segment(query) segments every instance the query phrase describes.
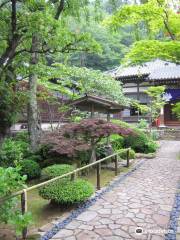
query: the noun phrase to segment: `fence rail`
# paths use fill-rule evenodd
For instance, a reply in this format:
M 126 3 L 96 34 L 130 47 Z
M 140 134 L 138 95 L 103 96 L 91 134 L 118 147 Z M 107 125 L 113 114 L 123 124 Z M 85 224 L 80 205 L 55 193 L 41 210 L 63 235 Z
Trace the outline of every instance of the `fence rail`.
M 11 195 L 8 196 L 3 198 L 0 198 L 0 204 L 9 199 L 20 195 L 21 197 L 21 208 L 22 214 L 25 214 L 27 211 L 27 203 L 28 199 L 27 196 L 27 192 L 31 191 L 32 190 L 37 189 L 48 184 L 56 181 L 65 177 L 70 176 L 71 176 L 71 180 L 74 180 L 76 177 L 78 172 L 80 172 L 85 169 L 87 169 L 91 167 L 96 166 L 97 177 L 96 186 L 97 190 L 100 190 L 101 188 L 101 163 L 106 161 L 106 160 L 114 158 L 115 176 L 119 175 L 118 174 L 118 156 L 121 152 L 122 151 L 118 151 L 118 152 L 96 161 L 90 164 L 84 166 L 80 168 L 75 169 L 75 170 L 70 172 L 54 178 L 44 182 L 26 188 L 11 194 Z M 127 153 L 126 158 L 127 162 L 126 167 L 129 167 L 129 158 L 130 148 L 128 148 L 126 149 Z M 25 228 L 24 230 L 23 228 L 22 235 L 23 239 L 26 239 L 27 235 L 27 228 Z

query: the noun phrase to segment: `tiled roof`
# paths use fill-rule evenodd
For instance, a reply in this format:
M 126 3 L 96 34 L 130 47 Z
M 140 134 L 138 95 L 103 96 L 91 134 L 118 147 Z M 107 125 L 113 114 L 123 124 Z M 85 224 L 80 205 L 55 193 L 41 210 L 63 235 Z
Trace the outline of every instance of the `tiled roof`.
M 153 61 L 145 63 L 141 65 L 134 66 L 128 67 L 120 67 L 115 69 L 108 72 L 111 76 L 116 78 L 119 79 L 144 76 L 145 77 L 147 77 L 147 80 L 169 79 L 180 79 L 180 65 L 175 63 L 164 61 L 158 59 Z

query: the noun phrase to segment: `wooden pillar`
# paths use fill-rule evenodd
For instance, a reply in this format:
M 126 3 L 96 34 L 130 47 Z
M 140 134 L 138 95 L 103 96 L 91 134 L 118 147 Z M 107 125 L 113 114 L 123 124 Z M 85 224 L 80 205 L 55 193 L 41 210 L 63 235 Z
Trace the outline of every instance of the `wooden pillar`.
M 107 115 L 107 121 L 110 122 L 110 112 L 108 110 Z M 107 145 L 111 144 L 110 143 L 110 137 L 107 137 Z
M 138 79 L 137 86 L 137 101 L 141 100 L 140 99 L 140 86 L 139 81 Z M 137 110 L 138 114 L 138 123 L 139 121 L 139 109 Z
M 116 154 L 115 159 L 115 176 L 119 175 L 118 174 L 118 158 Z
M 21 195 L 21 210 L 23 216 L 27 211 L 27 192 L 25 189 Z M 27 237 L 27 227 L 23 229 L 22 232 L 22 239 L 25 240 Z
M 163 106 L 160 111 L 160 115 L 159 118 L 160 122 L 160 126 L 158 127 L 167 127 L 165 126 L 164 115 L 164 106 Z
M 94 118 L 94 103 L 92 103 L 91 108 L 91 118 Z
M 129 161 L 130 149 L 127 149 L 127 165 L 125 166 L 129 167 Z
M 97 166 L 96 170 L 97 168 L 97 190 L 100 190 L 101 189 L 100 178 L 101 167 L 101 163 L 99 163 L 95 166 Z

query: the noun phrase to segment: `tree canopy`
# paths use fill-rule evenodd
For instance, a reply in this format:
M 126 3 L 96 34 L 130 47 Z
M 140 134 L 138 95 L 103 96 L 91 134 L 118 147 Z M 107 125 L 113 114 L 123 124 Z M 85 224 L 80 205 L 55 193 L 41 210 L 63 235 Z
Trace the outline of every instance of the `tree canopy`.
M 161 0 L 149 0 L 142 4 L 138 4 L 126 5 L 122 7 L 112 16 L 106 19 L 105 23 L 116 29 L 123 26 L 132 26 L 136 29 L 137 35 L 137 40 L 132 46 L 130 52 L 126 55 L 125 60 L 126 64 L 128 62 L 132 64 L 145 62 L 151 59 L 158 58 L 175 61 L 176 62 L 180 61 L 179 41 L 180 37 L 180 15 L 176 12 L 172 10 L 169 5 L 171 1 Z

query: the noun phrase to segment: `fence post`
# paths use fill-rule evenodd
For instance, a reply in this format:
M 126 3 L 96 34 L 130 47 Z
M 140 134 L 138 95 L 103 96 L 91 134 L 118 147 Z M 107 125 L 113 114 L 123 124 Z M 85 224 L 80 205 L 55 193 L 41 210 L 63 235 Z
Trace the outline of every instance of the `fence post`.
M 116 154 L 115 159 L 115 176 L 119 175 L 118 174 L 118 156 Z
M 101 167 L 101 163 L 98 163 L 97 166 L 96 170 L 97 168 L 97 190 L 100 190 L 101 189 L 100 178 Z
M 26 189 L 24 189 L 22 194 L 21 195 L 21 211 L 23 215 L 27 212 L 27 193 Z M 23 229 L 22 232 L 22 239 L 25 240 L 27 237 L 27 227 Z
M 74 170 L 72 175 L 71 173 L 71 181 L 74 181 L 76 179 L 77 175 L 76 170 Z
M 129 157 L 130 149 L 128 147 L 127 152 L 127 167 L 129 167 Z

